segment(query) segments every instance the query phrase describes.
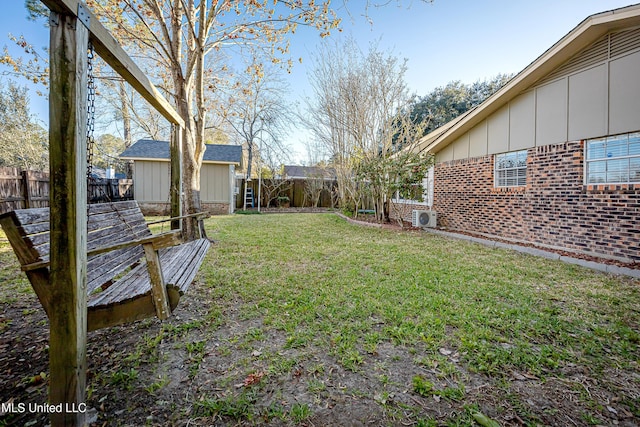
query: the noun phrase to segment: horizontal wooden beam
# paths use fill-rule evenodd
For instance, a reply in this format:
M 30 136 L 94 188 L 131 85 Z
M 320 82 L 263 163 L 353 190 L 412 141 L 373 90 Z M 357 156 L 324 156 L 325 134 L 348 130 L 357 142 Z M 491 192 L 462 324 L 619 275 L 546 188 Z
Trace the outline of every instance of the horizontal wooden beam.
M 171 105 L 160 93 L 143 72 L 128 55 L 84 3 L 78 0 L 41 0 L 51 11 L 76 17 L 85 22 L 89 21 L 89 37 L 96 52 L 107 63 L 121 76 L 144 98 L 170 122 L 184 128 L 184 121 Z M 79 4 L 83 13 L 79 16 Z

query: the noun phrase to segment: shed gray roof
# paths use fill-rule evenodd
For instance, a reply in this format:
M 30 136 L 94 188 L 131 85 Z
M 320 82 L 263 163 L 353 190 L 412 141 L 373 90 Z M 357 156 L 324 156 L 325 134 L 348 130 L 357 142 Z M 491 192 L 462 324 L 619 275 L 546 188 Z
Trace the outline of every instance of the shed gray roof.
M 120 158 L 137 160 L 150 159 L 164 159 L 168 160 L 170 158 L 169 141 L 161 141 L 141 139 L 139 140 L 120 154 Z M 240 164 L 242 159 L 242 147 L 238 145 L 207 144 L 203 160 L 204 162 Z

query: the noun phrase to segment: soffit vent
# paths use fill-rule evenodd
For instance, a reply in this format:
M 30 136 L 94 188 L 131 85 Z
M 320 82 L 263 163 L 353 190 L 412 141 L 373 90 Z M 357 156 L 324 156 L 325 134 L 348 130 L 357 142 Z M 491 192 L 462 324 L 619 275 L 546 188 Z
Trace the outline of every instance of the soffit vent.
M 609 49 L 609 35 L 606 35 L 570 59 L 543 79 L 536 83 L 536 86 L 549 82 L 556 79 L 570 75 L 574 73 L 605 61 L 608 59 Z
M 635 29 L 629 30 L 611 34 L 610 51 L 610 57 L 614 58 L 618 56 L 624 55 L 636 50 L 640 49 L 640 27 Z

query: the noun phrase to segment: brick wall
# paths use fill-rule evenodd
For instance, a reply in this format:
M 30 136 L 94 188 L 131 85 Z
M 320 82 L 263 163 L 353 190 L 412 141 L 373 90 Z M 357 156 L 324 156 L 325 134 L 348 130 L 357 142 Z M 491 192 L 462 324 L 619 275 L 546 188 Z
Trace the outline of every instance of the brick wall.
M 494 155 L 440 163 L 435 166 L 434 210 L 438 213 L 438 226 L 455 231 L 462 231 L 506 238 L 577 252 L 583 252 L 610 258 L 640 262 L 640 184 L 630 185 L 584 185 L 583 142 L 570 142 L 561 144 L 532 148 L 528 150 L 526 187 L 502 189 L 494 187 L 493 167 Z M 410 220 L 411 210 L 409 205 L 404 212 L 403 218 Z

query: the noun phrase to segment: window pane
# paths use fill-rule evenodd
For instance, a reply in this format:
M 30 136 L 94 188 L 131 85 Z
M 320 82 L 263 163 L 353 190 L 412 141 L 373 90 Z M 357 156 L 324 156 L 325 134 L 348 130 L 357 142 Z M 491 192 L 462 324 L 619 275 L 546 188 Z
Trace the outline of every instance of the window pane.
M 496 169 L 504 169 L 505 167 L 505 155 L 497 155 L 496 158 Z
M 629 181 L 632 182 L 636 182 L 636 183 L 640 182 L 640 157 L 638 158 L 631 158 L 630 160 L 629 177 Z
M 588 160 L 595 159 L 605 158 L 605 145 L 604 140 L 594 140 L 588 142 L 587 156 Z
M 606 155 L 608 158 L 615 157 L 626 156 L 628 153 L 628 135 L 617 135 L 619 136 L 608 137 L 606 145 Z
M 629 155 L 640 155 L 640 133 L 634 133 L 629 135 Z
M 597 162 L 590 162 L 588 165 L 588 176 L 587 183 L 604 183 L 606 178 L 606 161 L 599 161 Z
M 509 153 L 505 155 L 505 167 L 507 168 L 511 168 L 515 167 L 516 161 L 516 157 L 514 153 Z
M 622 159 L 618 160 L 613 160 L 607 161 L 607 182 L 612 183 L 624 183 L 628 182 L 629 159 Z
M 525 185 L 526 183 L 526 168 L 527 150 L 521 150 L 521 151 L 498 154 L 495 158 L 495 166 L 496 186 L 503 187 Z

